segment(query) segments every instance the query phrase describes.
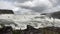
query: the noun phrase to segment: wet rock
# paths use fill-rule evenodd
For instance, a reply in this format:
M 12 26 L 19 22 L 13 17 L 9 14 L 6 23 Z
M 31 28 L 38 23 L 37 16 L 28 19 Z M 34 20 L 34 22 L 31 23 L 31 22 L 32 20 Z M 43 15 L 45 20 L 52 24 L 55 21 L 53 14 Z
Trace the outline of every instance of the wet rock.
M 8 27 L 4 27 L 0 30 L 0 34 L 12 34 L 12 27 L 10 26 L 6 26 Z
M 38 29 L 36 29 L 29 25 L 27 25 L 27 29 L 26 29 L 22 31 L 21 30 L 21 34 L 42 34 L 40 30 Z

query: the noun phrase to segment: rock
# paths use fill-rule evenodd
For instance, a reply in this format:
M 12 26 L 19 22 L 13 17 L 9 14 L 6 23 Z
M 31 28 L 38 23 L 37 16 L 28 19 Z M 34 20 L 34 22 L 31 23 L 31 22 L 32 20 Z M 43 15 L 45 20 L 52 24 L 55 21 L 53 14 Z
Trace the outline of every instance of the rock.
M 0 14 L 13 14 L 15 13 L 11 10 L 0 9 Z
M 22 31 L 21 30 L 21 34 L 42 34 L 40 30 L 38 29 L 36 29 L 29 25 L 27 25 L 27 29 L 26 29 Z
M 49 17 L 57 18 L 60 19 L 60 11 L 56 11 L 52 13 L 43 13 L 40 15 L 45 15 Z
M 53 13 L 50 15 L 54 18 L 56 18 L 60 19 L 60 11 L 57 11 Z
M 12 27 L 10 26 L 6 26 L 8 27 L 4 27 L 0 30 L 0 34 L 12 34 Z

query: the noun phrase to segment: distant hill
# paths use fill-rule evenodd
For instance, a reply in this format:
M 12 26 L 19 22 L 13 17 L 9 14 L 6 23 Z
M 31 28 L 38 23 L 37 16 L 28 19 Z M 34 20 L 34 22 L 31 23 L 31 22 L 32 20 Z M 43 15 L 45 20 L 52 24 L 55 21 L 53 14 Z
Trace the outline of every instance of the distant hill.
M 40 15 L 46 15 L 48 13 L 43 13 Z
M 55 11 L 57 12 L 49 13 L 43 13 L 40 15 L 46 15 L 50 17 L 56 18 L 60 19 L 60 11 Z
M 0 14 L 13 14 L 15 13 L 11 10 L 0 9 Z
M 58 11 L 53 13 L 50 15 L 54 18 L 56 18 L 60 19 L 60 11 Z

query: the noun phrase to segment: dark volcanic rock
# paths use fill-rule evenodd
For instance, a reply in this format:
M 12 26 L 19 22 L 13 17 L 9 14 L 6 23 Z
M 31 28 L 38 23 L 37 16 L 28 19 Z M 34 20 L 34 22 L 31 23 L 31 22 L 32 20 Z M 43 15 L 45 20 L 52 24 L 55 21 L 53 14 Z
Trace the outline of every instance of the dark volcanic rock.
M 43 13 L 40 15 L 47 15 L 47 13 Z
M 58 27 L 48 27 L 36 29 L 33 27 L 29 25 L 27 25 L 27 29 L 23 30 L 19 29 L 21 30 L 12 30 L 12 27 L 8 26 L 6 27 L 0 28 L 0 34 L 58 34 L 56 33 L 60 34 L 60 28 Z
M 44 29 L 47 29 L 51 31 L 60 32 L 60 27 L 47 27 Z
M 60 20 L 60 11 L 58 11 L 53 13 L 50 15 L 54 18 L 59 18 Z
M 0 34 L 42 34 L 42 33 L 39 29 L 35 29 L 35 28 L 29 25 L 27 25 L 27 29 L 23 30 L 19 29 L 21 30 L 12 30 L 12 27 L 8 26 L 6 26 L 0 29 Z
M 22 31 L 21 30 L 21 34 L 42 34 L 40 30 L 38 29 L 36 29 L 29 25 L 27 25 L 27 29 L 26 29 Z
M 43 13 L 40 15 L 47 15 L 45 16 L 56 18 L 60 19 L 60 11 L 55 11 L 57 12 L 49 13 Z
M 0 9 L 0 14 L 13 14 L 15 13 L 11 10 Z
M 6 27 L 2 27 L 4 28 L 0 29 L 0 34 L 12 34 L 12 27 L 8 26 Z

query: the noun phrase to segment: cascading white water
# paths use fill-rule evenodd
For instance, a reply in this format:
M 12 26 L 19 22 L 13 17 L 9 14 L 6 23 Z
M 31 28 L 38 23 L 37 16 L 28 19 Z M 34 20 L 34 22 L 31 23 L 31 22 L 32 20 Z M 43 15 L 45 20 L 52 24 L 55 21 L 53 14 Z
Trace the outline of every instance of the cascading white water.
M 52 26 L 59 27 L 60 25 L 59 26 L 60 22 L 60 19 L 55 19 L 47 17 L 49 16 L 41 15 L 20 15 L 8 14 L 4 14 L 0 15 L 0 24 L 5 24 L 5 26 L 11 26 L 16 29 L 21 29 L 19 28 L 24 29 L 26 29 L 26 26 L 29 25 L 33 26 L 33 27 L 38 29 L 39 28 L 49 27 Z M 17 24 L 17 26 L 14 25 Z M 54 24 L 54 25 L 53 26 L 53 24 Z

